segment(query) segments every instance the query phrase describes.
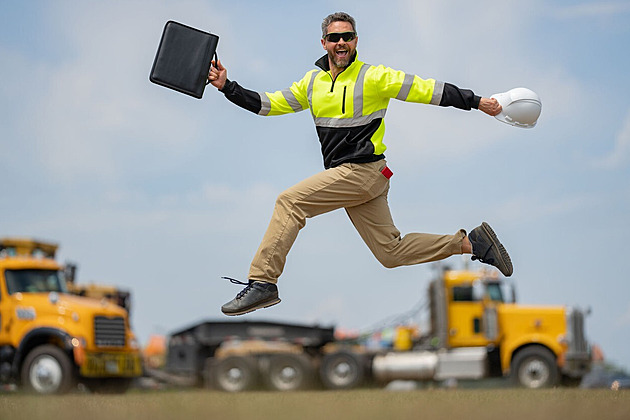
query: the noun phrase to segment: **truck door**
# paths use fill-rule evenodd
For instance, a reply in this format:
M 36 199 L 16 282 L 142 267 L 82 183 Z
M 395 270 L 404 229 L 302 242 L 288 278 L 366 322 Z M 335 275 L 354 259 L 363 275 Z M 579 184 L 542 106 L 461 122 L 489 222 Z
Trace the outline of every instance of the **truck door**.
M 475 289 L 484 286 L 467 283 L 450 287 L 448 291 L 448 334 L 450 347 L 466 347 L 485 346 L 491 342 L 485 337 L 483 323 L 484 313 L 483 290 Z

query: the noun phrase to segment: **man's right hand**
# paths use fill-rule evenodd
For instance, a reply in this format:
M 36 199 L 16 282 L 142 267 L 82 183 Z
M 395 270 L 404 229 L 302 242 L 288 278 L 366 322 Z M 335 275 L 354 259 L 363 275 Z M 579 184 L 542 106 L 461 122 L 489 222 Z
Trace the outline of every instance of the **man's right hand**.
M 223 67 L 220 60 L 216 62 L 212 59 L 212 65 L 209 72 L 208 76 L 208 80 L 212 85 L 220 90 L 223 88 L 227 80 L 227 71 L 225 67 Z

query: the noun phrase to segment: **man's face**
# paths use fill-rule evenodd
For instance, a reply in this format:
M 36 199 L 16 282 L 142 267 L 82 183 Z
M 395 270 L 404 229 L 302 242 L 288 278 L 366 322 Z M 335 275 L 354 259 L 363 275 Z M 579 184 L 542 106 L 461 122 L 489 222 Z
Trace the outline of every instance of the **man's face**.
M 345 41 L 341 39 L 337 42 L 330 42 L 325 38 L 321 40 L 323 48 L 327 51 L 330 63 L 339 68 L 343 68 L 347 67 L 355 53 L 358 40 L 356 36 L 352 41 Z M 353 32 L 352 25 L 348 22 L 337 21 L 331 23 L 328 27 L 327 34 L 336 33 Z

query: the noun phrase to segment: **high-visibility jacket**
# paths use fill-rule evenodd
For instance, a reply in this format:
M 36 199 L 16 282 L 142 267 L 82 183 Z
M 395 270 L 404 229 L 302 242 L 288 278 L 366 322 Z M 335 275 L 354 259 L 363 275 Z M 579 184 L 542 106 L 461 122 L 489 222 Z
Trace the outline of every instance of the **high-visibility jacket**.
M 451 84 L 429 79 L 423 79 L 415 75 L 392 69 L 381 65 L 375 66 L 359 61 L 355 53 L 352 63 L 333 79 L 329 68 L 328 55 L 323 56 L 315 64 L 320 68 L 308 71 L 302 79 L 292 84 L 289 88 L 271 93 L 259 93 L 243 88 L 235 82 L 227 81 L 222 91 L 229 100 L 242 107 L 263 116 L 281 115 L 310 109 L 321 145 L 325 168 L 335 167 L 343 163 L 365 163 L 383 159 L 386 147 L 383 141 L 385 129 L 384 119 L 390 99 L 444 106 L 452 106 L 467 110 L 478 107 L 480 98 L 470 90 L 460 89 Z

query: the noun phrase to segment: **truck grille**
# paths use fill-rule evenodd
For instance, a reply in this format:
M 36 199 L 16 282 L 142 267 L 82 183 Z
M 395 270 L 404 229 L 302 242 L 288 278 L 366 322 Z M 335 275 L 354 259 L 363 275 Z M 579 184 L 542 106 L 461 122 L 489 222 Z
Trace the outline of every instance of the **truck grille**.
M 125 347 L 125 323 L 123 317 L 116 317 L 110 318 L 103 316 L 96 316 L 94 319 L 95 343 L 96 347 Z
M 588 352 L 588 346 L 584 331 L 584 315 L 582 311 L 578 309 L 573 309 L 568 315 L 569 351 L 576 353 Z

